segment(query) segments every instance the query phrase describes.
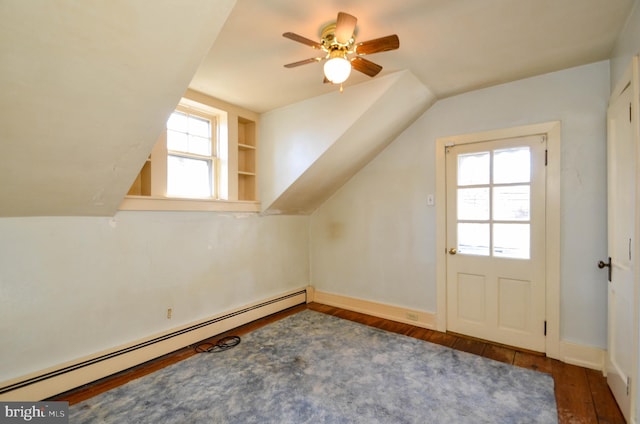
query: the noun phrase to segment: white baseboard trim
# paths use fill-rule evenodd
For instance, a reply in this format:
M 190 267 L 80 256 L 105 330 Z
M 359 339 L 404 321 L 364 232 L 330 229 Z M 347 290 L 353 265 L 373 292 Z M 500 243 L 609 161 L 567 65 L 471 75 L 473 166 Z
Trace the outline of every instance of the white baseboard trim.
M 398 322 L 409 324 L 428 329 L 436 329 L 436 318 L 434 314 L 428 312 L 397 306 L 359 299 L 315 290 L 313 301 L 319 303 L 352 311 L 366 314 Z
M 307 288 L 302 288 L 257 302 L 196 322 L 167 331 L 135 342 L 120 346 L 25 376 L 0 383 L 0 401 L 39 401 L 119 372 L 233 329 L 248 323 L 294 306 L 306 303 Z
M 604 349 L 586 346 L 564 341 L 560 341 L 560 356 L 559 360 L 566 363 L 592 369 L 602 371 L 604 372 L 606 351 Z
M 391 305 L 315 290 L 312 299 L 315 302 L 348 310 L 421 327 L 429 329 L 436 330 L 437 315 L 427 312 Z M 602 349 L 561 341 L 558 360 L 570 364 L 601 371 L 604 371 L 605 356 L 606 352 Z
M 315 290 L 313 286 L 308 286 L 307 285 L 306 290 L 307 303 L 311 303 L 314 301 L 315 295 Z

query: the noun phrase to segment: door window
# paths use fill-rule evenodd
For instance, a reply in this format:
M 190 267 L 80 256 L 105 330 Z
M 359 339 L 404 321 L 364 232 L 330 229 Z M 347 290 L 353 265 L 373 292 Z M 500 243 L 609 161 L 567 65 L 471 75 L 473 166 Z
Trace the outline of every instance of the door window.
M 531 159 L 530 146 L 519 147 L 458 155 L 457 180 L 457 250 L 459 254 L 490 256 L 505 258 L 530 259 Z

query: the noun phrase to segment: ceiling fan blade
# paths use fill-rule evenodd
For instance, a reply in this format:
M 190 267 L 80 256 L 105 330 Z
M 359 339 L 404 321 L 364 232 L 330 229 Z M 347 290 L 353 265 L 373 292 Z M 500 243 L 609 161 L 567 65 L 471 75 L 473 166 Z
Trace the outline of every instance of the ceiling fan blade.
M 358 43 L 355 50 L 357 54 L 364 55 L 376 53 L 385 51 L 394 50 L 399 48 L 399 38 L 396 34 L 392 35 Z
M 300 43 L 307 45 L 316 49 L 321 49 L 322 45 L 318 42 L 309 39 L 305 37 L 299 35 L 292 32 L 285 32 L 284 34 L 283 32 L 283 37 L 287 38 Z
M 337 18 L 336 28 L 335 33 L 335 38 L 338 42 L 342 44 L 346 44 L 352 36 L 354 32 L 357 22 L 357 18 L 349 14 L 343 12 L 339 12 Z
M 319 57 L 321 58 L 311 58 L 283 65 L 285 66 L 283 67 L 290 68 L 291 68 L 311 63 L 318 62 L 324 59 L 325 58 Z
M 366 59 L 359 57 L 354 57 L 351 61 L 352 67 L 358 71 L 363 73 L 371 77 L 373 77 L 379 73 L 383 68 L 383 67 Z

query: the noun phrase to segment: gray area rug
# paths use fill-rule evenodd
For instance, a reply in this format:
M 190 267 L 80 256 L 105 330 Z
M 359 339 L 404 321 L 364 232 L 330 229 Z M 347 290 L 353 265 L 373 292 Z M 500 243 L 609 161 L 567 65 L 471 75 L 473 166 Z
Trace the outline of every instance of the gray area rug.
M 70 407 L 70 423 L 394 423 L 528 423 L 558 423 L 552 376 L 509 365 L 408 337 L 388 332 L 309 310 L 305 310 L 247 334 L 235 348 L 219 353 L 203 353 Z

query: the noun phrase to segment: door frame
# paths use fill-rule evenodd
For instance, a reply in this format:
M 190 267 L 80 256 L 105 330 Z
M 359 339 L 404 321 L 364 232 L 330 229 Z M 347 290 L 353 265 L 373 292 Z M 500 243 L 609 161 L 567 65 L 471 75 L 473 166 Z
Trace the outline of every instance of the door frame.
M 561 121 L 552 121 L 543 123 L 439 138 L 436 141 L 436 191 L 435 195 L 436 205 L 436 272 L 437 296 L 436 329 L 445 332 L 447 328 L 447 286 L 446 263 L 447 259 L 446 246 L 446 173 L 445 148 L 449 146 L 533 135 L 546 135 L 548 162 L 546 168 L 546 189 L 545 210 L 546 228 L 545 232 L 546 246 L 545 258 L 546 264 L 545 282 L 546 320 L 546 356 L 556 359 L 560 359 L 560 249 L 561 151 Z
M 629 398 L 629 424 L 640 422 L 640 395 L 639 391 L 640 373 L 640 333 L 640 227 L 640 184 L 636 183 L 640 180 L 640 69 L 640 56 L 636 55 L 632 58 L 623 75 L 613 87 L 609 100 L 609 106 L 607 110 L 607 121 L 609 121 L 609 109 L 618 96 L 622 94 L 628 86 L 633 90 L 631 94 L 630 117 L 633 124 L 632 129 L 633 142 L 635 146 L 635 154 L 636 168 L 635 205 L 633 254 L 634 271 L 633 276 L 634 291 L 633 308 L 634 335 L 632 335 L 633 363 L 630 377 Z M 608 373 L 609 361 L 608 352 L 605 360 L 604 373 Z M 609 149 L 610 138 L 609 129 L 607 127 L 607 149 Z M 607 345 L 610 341 L 608 336 Z

